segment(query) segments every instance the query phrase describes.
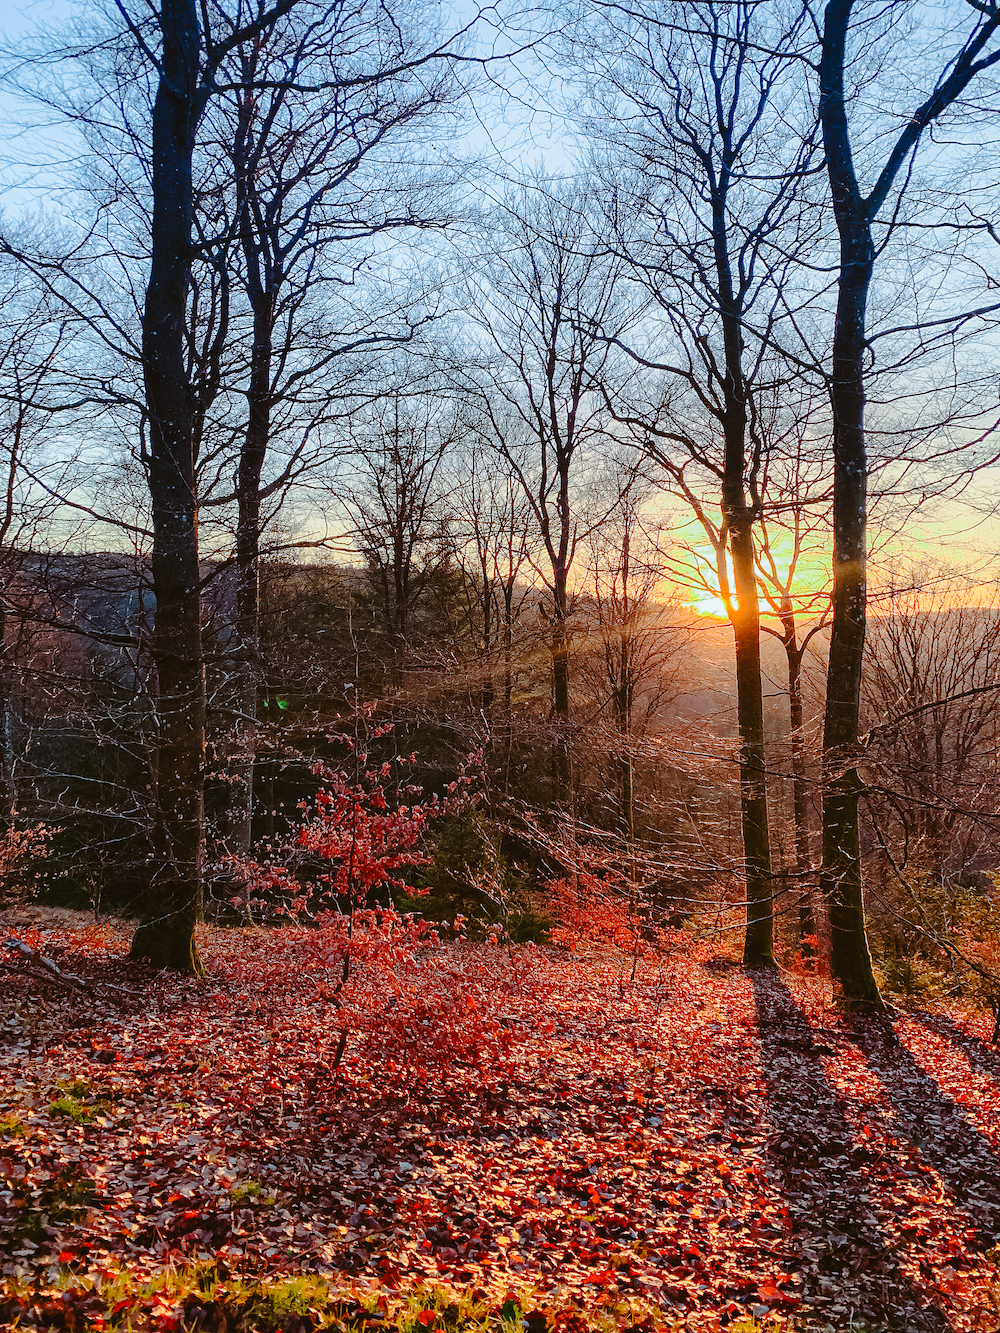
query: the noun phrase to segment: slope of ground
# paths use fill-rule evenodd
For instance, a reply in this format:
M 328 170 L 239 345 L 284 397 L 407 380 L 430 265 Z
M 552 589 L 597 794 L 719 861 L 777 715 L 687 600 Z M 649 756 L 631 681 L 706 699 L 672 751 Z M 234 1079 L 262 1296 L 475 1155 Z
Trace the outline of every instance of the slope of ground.
M 180 1311 L 176 1288 L 152 1289 L 163 1271 L 211 1271 L 219 1293 L 236 1283 L 314 1274 L 375 1310 L 401 1293 L 437 1290 L 436 1303 L 470 1292 L 490 1310 L 529 1311 L 528 1333 L 600 1311 L 619 1326 L 716 1328 L 746 1318 L 804 1329 L 987 1330 L 1000 1328 L 1000 1056 L 986 1041 L 986 1022 L 954 1012 L 906 1013 L 882 1024 L 839 1018 L 822 983 L 782 976 L 753 978 L 690 950 L 632 961 L 456 943 L 399 960 L 407 981 L 372 1009 L 379 1019 L 350 1032 L 341 1065 L 333 1067 L 343 1020 L 308 931 L 205 931 L 206 980 L 166 978 L 124 964 L 125 937 L 108 928 L 48 934 L 44 952 L 96 985 L 100 998 L 51 992 L 14 977 L 0 1015 L 2 1326 L 174 1328 L 225 1327 L 192 1297 Z M 443 1315 L 425 1315 L 419 1324 L 444 1328 Z

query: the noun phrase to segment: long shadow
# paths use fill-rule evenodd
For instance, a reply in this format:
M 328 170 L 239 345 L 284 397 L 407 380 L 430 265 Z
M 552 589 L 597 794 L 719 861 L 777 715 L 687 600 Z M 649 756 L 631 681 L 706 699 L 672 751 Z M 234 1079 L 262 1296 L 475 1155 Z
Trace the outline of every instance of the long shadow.
M 961 1049 L 974 1067 L 1000 1083 L 1000 1049 L 971 1034 L 950 1018 L 944 1015 L 932 1014 L 910 1009 L 906 1015 L 937 1035 Z
M 815 1041 L 815 1034 L 790 991 L 772 974 L 753 976 L 758 1033 L 772 1128 L 767 1154 L 768 1171 L 788 1206 L 789 1233 L 786 1240 L 790 1264 L 798 1264 L 803 1302 L 839 1328 L 859 1323 L 893 1333 L 937 1332 L 949 1328 L 948 1319 L 904 1273 L 874 1213 L 863 1166 L 878 1160 L 878 1154 L 853 1147 L 854 1133 L 848 1121 L 846 1103 L 826 1078 L 821 1056 L 833 1052 Z
M 857 1020 L 845 1033 L 861 1049 L 870 1068 L 877 1074 L 889 1096 L 898 1129 L 918 1148 L 921 1159 L 940 1175 L 953 1199 L 969 1219 L 969 1228 L 963 1239 L 967 1246 L 983 1251 L 994 1247 L 1000 1240 L 1000 1161 L 990 1140 L 975 1127 L 899 1041 L 886 1018 Z

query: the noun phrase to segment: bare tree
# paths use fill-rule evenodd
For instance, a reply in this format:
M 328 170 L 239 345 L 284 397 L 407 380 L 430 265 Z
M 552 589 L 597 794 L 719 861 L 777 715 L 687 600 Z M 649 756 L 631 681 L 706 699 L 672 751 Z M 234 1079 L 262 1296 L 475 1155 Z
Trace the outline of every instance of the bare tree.
M 856 163 L 859 136 L 865 141 L 868 131 L 852 130 L 852 108 L 856 90 L 849 85 L 862 22 L 865 30 L 863 48 L 888 47 L 893 35 L 893 14 L 880 15 L 849 0 L 830 0 L 816 26 L 820 30 L 819 107 L 830 187 L 840 247 L 836 314 L 828 382 L 833 416 L 834 493 L 833 609 L 824 734 L 823 865 L 820 888 L 830 903 L 833 972 L 846 1003 L 861 1008 L 882 1008 L 866 939 L 857 806 L 863 785 L 857 768 L 862 672 L 865 639 L 868 454 L 865 429 L 866 365 L 870 344 L 868 300 L 877 261 L 900 218 L 901 200 L 913 175 L 917 152 L 929 129 L 960 101 L 971 84 L 999 62 L 1000 11 L 991 5 L 973 6 L 958 46 L 939 63 L 936 53 L 924 96 L 899 114 L 897 123 L 882 154 L 867 144 L 860 174 Z M 897 62 L 908 48 L 897 44 L 892 58 Z
M 231 480 L 232 441 L 224 420 L 214 449 L 202 451 L 200 474 L 203 508 L 223 513 L 235 503 L 234 580 L 235 613 L 229 674 L 235 720 L 228 768 L 230 800 L 226 846 L 247 851 L 251 845 L 257 698 L 261 679 L 259 564 L 264 530 L 274 521 L 291 489 L 347 447 L 341 422 L 363 399 L 375 356 L 411 338 L 426 314 L 412 314 L 422 295 L 413 286 L 388 293 L 370 280 L 373 252 L 395 233 L 433 225 L 440 209 L 441 177 L 403 166 L 428 117 L 452 106 L 462 90 L 451 67 L 413 71 L 416 56 L 434 47 L 433 25 L 424 9 L 388 11 L 365 5 L 355 10 L 302 11 L 294 20 L 233 51 L 227 73 L 236 90 L 232 100 L 218 103 L 209 119 L 203 156 L 210 158 L 198 229 L 210 276 L 219 274 L 224 290 L 211 340 L 225 358 L 221 373 L 246 402 Z M 393 186 L 386 188 L 390 156 Z
M 1000 842 L 996 699 L 1000 658 L 1000 611 L 988 591 L 948 586 L 932 591 L 934 581 L 918 575 L 911 588 L 880 600 L 867 642 L 863 703 L 869 726 L 866 738 L 866 802 L 878 824 L 882 843 L 894 852 L 894 868 L 946 893 L 965 885 L 995 865 Z
M 765 442 L 758 424 L 760 398 L 769 403 L 777 385 L 795 372 L 774 350 L 795 300 L 795 263 L 812 236 L 802 192 L 814 159 L 810 124 L 795 128 L 794 81 L 804 13 L 751 0 L 730 4 L 673 3 L 664 10 L 598 2 L 596 23 L 576 47 L 597 75 L 588 129 L 601 146 L 620 214 L 639 216 L 643 226 L 618 242 L 662 318 L 660 347 L 632 347 L 634 361 L 659 375 L 660 401 L 620 403 L 619 415 L 660 468 L 669 488 L 689 503 L 715 554 L 716 578 L 735 638 L 743 841 L 748 903 L 744 963 L 749 967 L 773 967 L 773 911 L 760 653 L 760 621 L 753 530 L 762 513 L 761 470 Z
M 609 257 L 607 246 L 592 226 L 596 200 L 584 191 L 562 191 L 542 183 L 503 203 L 489 219 L 490 246 L 469 285 L 470 317 L 480 330 L 484 351 L 481 367 L 465 390 L 474 393 L 477 415 L 502 465 L 512 471 L 531 510 L 543 554 L 537 567 L 548 591 L 554 717 L 565 727 L 570 711 L 570 575 L 580 540 L 599 524 L 610 505 L 582 517 L 575 500 L 581 474 L 606 439 L 608 423 L 604 392 L 614 360 L 614 338 L 623 333 L 632 318 L 617 287 L 623 264 Z M 555 754 L 555 782 L 563 800 L 570 786 L 569 753 L 564 734 Z
M 98 223 L 69 256 L 28 254 L 25 246 L 6 245 L 48 278 L 52 290 L 88 323 L 106 353 L 141 373 L 142 388 L 111 386 L 98 371 L 91 376 L 95 395 L 118 402 L 141 418 L 152 527 L 151 573 L 156 603 L 152 642 L 158 693 L 157 741 L 151 767 L 155 800 L 154 875 L 143 920 L 133 942 L 133 956 L 188 971 L 199 968 L 193 933 L 200 898 L 204 835 L 205 666 L 202 641 L 198 520 L 208 411 L 221 399 L 218 359 L 228 336 L 228 275 L 198 226 L 206 110 L 212 105 L 284 88 L 291 96 L 325 94 L 330 102 L 374 90 L 414 69 L 445 68 L 462 57 L 453 42 L 427 43 L 415 53 L 405 47 L 404 29 L 381 9 L 381 36 L 359 53 L 351 69 L 334 60 L 313 82 L 295 60 L 294 43 L 281 67 L 250 70 L 256 84 L 245 85 L 238 55 L 293 18 L 299 33 L 328 20 L 330 12 L 305 0 L 205 9 L 194 0 L 165 0 L 147 9 L 119 6 L 98 40 L 78 43 L 71 53 L 96 77 L 96 86 L 81 96 L 75 88 L 65 100 L 73 116 L 97 135 L 124 138 L 131 168 L 106 170 Z M 116 310 L 102 282 L 111 270 L 141 311 L 141 338 L 135 339 L 129 311 Z M 113 243 L 100 254 L 101 230 L 114 233 L 119 193 L 132 229 L 121 253 Z M 143 296 L 136 299 L 137 267 L 149 263 Z M 42 86 L 37 95 L 65 111 L 59 95 Z M 39 63 L 57 63 L 50 47 Z M 206 278 L 196 271 L 204 256 Z M 196 309 L 203 296 L 204 319 Z
M 672 616 L 669 604 L 654 599 L 665 577 L 655 537 L 649 533 L 644 515 L 643 482 L 632 466 L 621 470 L 608 489 L 619 491 L 619 502 L 614 512 L 589 539 L 590 566 L 587 593 L 590 623 L 586 632 L 593 649 L 584 653 L 580 669 L 601 713 L 610 712 L 613 727 L 612 764 L 617 776 L 619 829 L 630 846 L 636 841 L 634 768 L 636 742 L 643 737 L 654 718 L 680 691 L 678 676 L 679 657 L 688 637 Z
M 813 859 L 811 843 L 810 797 L 802 674 L 806 654 L 814 639 L 828 627 L 830 596 L 825 575 L 817 581 L 818 550 L 826 543 L 830 492 L 828 471 L 822 458 L 817 459 L 814 439 L 810 441 L 811 411 L 796 414 L 777 412 L 768 429 L 769 443 L 764 460 L 763 492 L 767 497 L 756 534 L 757 575 L 762 604 L 761 631 L 780 640 L 785 656 L 789 719 L 789 749 L 795 857 L 793 890 L 799 901 L 798 923 L 801 948 L 807 957 L 813 948 L 808 941 L 818 933 L 812 898 Z
M 528 571 L 530 511 L 520 484 L 508 467 L 498 467 L 496 452 L 478 435 L 475 419 L 463 425 L 472 438 L 456 456 L 456 473 L 449 508 L 455 516 L 457 545 L 456 558 L 464 574 L 464 589 L 474 636 L 483 656 L 482 710 L 489 716 L 494 712 L 499 674 L 502 715 L 509 738 L 514 687 L 514 634 L 529 591 L 523 580 Z
M 342 487 L 341 499 L 350 517 L 352 537 L 378 590 L 392 679 L 396 684 L 420 599 L 454 553 L 442 505 L 443 462 L 460 430 L 452 402 L 435 394 L 433 385 L 410 385 L 388 391 L 381 400 L 350 423 L 354 447 L 353 478 Z
M 0 620 L 0 829 L 11 829 L 17 812 L 14 694 L 18 662 L 24 664 L 24 639 L 36 632 L 31 567 L 39 565 L 40 553 L 32 553 L 59 502 L 51 495 L 53 480 L 45 455 L 55 404 L 69 407 L 58 391 L 53 395 L 54 370 L 71 335 L 73 325 L 22 269 L 8 263 L 3 266 L 4 287 L 0 294 L 3 323 L 0 333 Z

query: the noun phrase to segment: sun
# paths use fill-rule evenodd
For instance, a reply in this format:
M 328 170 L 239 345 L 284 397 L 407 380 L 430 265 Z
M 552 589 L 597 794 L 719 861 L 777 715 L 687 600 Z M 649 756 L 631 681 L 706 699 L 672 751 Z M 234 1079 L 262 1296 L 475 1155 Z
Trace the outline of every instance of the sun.
M 729 618 L 725 604 L 720 595 L 705 589 L 693 590 L 687 605 L 700 615 L 726 620 Z

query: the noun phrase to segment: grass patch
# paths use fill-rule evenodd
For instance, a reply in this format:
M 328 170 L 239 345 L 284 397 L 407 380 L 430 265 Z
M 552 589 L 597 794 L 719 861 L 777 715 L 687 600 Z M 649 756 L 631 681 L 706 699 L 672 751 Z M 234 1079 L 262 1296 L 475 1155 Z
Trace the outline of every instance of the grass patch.
M 54 1097 L 48 1108 L 50 1116 L 70 1118 L 78 1124 L 86 1124 L 98 1117 L 108 1115 L 114 1112 L 115 1108 L 107 1093 L 96 1094 L 93 1088 L 84 1080 L 79 1079 L 60 1084 L 53 1090 L 60 1095 Z
M 98 1113 L 95 1107 L 86 1104 L 70 1096 L 63 1096 L 52 1101 L 48 1109 L 50 1115 L 72 1118 L 78 1124 L 86 1123 Z
M 0 1137 L 11 1138 L 17 1138 L 24 1137 L 27 1131 L 27 1127 L 21 1117 L 15 1112 L 10 1112 L 0 1116 Z
M 680 1333 L 685 1324 L 642 1302 L 598 1297 L 588 1304 L 580 1297 L 536 1302 L 528 1290 L 493 1297 L 482 1291 L 418 1286 L 407 1292 L 365 1291 L 337 1285 L 317 1275 L 300 1275 L 273 1281 L 255 1281 L 233 1276 L 214 1264 L 172 1266 L 142 1282 L 125 1268 L 96 1286 L 85 1285 L 67 1268 L 62 1283 L 43 1293 L 26 1283 L 10 1287 L 8 1298 L 0 1301 L 2 1327 L 46 1327 L 46 1309 L 59 1309 L 62 1328 L 101 1327 L 121 1333 L 142 1333 L 172 1318 L 185 1333 L 211 1333 L 224 1329 L 236 1333 L 317 1333 L 323 1329 L 342 1333 L 512 1333 Z M 759 1319 L 751 1315 L 730 1318 L 726 1333 L 805 1333 L 807 1324 L 771 1316 Z
M 266 1192 L 259 1181 L 252 1178 L 234 1185 L 230 1191 L 230 1198 L 234 1206 L 239 1206 L 243 1204 L 260 1202 L 269 1203 L 275 1203 L 274 1193 Z

